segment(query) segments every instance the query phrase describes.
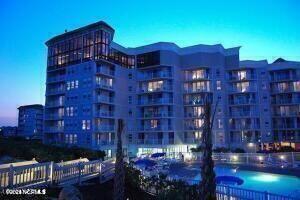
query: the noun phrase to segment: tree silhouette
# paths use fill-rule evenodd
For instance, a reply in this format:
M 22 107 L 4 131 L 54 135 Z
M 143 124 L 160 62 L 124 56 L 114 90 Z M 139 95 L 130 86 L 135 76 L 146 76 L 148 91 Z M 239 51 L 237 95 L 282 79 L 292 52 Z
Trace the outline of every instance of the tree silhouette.
M 212 116 L 212 108 L 210 100 L 206 97 L 206 99 L 204 105 L 204 111 L 203 118 L 204 122 L 203 125 L 202 146 L 203 152 L 201 170 L 201 176 L 202 180 L 200 183 L 200 195 L 201 199 L 206 200 L 216 200 L 216 185 L 214 167 L 214 163 L 212 159 L 212 128 L 214 119 L 215 111 L 214 112 Z M 215 109 L 217 107 L 217 103 L 216 105 Z
M 114 187 L 114 200 L 123 200 L 124 198 L 124 187 L 125 179 L 124 162 L 123 158 L 122 141 L 122 134 L 124 126 L 123 120 L 118 118 L 117 140 L 118 138 L 117 145 L 116 159 L 115 166 Z

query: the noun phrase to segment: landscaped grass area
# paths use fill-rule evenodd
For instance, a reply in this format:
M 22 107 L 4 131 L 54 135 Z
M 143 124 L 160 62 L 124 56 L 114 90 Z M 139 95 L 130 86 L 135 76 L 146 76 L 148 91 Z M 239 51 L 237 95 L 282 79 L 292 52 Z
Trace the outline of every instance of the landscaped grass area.
M 18 137 L 12 137 L 8 138 L 0 137 L 0 157 L 5 156 L 9 156 L 15 159 L 26 160 L 30 160 L 35 159 L 39 162 L 47 162 L 52 161 L 56 162 L 72 160 L 81 158 L 87 158 L 90 160 L 103 159 L 105 155 L 104 151 L 96 151 L 88 149 L 73 147 L 68 148 L 59 146 L 47 145 L 44 144 L 40 141 L 32 140 L 28 140 Z

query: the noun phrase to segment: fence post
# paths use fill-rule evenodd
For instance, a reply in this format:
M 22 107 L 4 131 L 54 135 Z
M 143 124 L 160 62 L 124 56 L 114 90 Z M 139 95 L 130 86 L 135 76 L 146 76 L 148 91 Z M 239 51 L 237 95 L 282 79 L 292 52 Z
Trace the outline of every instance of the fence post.
M 249 153 L 246 153 L 246 163 L 249 164 Z
M 78 165 L 79 174 L 78 175 L 78 184 L 81 185 L 81 162 L 79 162 Z
M 265 191 L 264 195 L 265 193 L 264 198 L 264 200 L 268 200 L 268 196 L 269 196 L 267 191 Z
M 53 184 L 54 176 L 54 163 L 52 160 L 50 163 L 49 170 L 50 168 L 49 175 L 50 180 L 49 181 L 51 186 Z
M 100 159 L 99 161 L 99 183 L 101 183 L 102 175 L 102 163 Z
M 294 167 L 294 152 L 291 152 L 292 162 L 292 167 Z
M 9 188 L 13 188 L 14 175 L 14 171 L 12 163 L 9 168 L 9 178 L 8 176 L 9 180 L 8 178 L 8 184 Z
M 230 194 L 229 187 L 228 185 L 227 185 L 225 185 L 226 195 L 227 195 L 227 199 L 230 199 L 230 195 L 229 192 Z

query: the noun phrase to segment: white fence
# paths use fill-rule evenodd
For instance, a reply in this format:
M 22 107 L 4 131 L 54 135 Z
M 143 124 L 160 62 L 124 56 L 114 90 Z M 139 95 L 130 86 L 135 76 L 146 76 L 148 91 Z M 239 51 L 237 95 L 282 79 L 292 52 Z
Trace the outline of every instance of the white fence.
M 0 169 L 0 189 L 10 188 L 14 188 L 33 187 L 44 185 L 61 185 L 68 184 L 77 183 L 81 184 L 81 182 L 92 178 L 104 176 L 110 176 L 113 171 L 114 165 L 110 159 L 104 162 L 99 160 L 89 161 L 84 162 L 76 160 L 75 162 L 57 163 L 50 162 L 44 163 L 38 163 L 29 165 L 21 166 L 14 166 L 12 165 L 8 168 Z

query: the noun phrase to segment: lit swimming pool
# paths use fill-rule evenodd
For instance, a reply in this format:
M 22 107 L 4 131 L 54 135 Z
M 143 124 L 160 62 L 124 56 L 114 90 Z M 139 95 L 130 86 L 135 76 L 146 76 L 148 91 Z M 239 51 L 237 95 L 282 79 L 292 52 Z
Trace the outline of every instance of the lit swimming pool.
M 290 195 L 296 197 L 300 197 L 300 178 L 293 176 L 282 175 L 267 173 L 260 172 L 235 169 L 229 167 L 217 166 L 215 170 L 217 176 L 232 176 L 237 177 L 243 180 L 243 184 L 239 185 L 235 185 L 235 187 L 260 191 L 266 191 L 272 193 L 286 195 Z M 183 176 L 187 180 L 199 181 L 201 177 L 200 176 L 200 171 L 198 167 L 192 166 L 188 166 L 182 167 L 181 171 L 179 167 L 172 175 Z M 189 170 L 191 169 L 190 180 L 187 171 Z

